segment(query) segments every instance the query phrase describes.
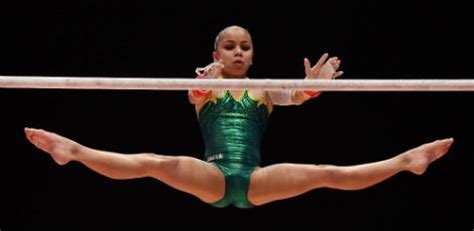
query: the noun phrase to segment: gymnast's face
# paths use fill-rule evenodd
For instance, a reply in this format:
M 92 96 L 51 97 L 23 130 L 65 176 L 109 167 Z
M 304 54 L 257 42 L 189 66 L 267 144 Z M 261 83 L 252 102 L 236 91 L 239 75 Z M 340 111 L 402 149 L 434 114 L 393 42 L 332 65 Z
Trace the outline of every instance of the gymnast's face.
M 253 44 L 251 38 L 249 34 L 246 30 L 239 28 L 231 28 L 224 31 L 219 38 L 216 45 L 216 49 L 213 53 L 214 61 L 220 61 L 224 66 L 222 73 L 224 77 L 233 78 L 244 78 L 249 68 L 252 64 L 253 54 Z

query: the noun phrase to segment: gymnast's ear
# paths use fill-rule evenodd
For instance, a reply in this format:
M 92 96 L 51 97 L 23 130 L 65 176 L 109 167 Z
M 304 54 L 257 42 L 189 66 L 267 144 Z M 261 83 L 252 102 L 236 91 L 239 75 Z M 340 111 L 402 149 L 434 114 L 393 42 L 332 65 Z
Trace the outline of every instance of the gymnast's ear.
M 220 60 L 220 56 L 218 52 L 216 51 L 214 51 L 212 55 L 213 55 L 213 61 L 216 62 Z

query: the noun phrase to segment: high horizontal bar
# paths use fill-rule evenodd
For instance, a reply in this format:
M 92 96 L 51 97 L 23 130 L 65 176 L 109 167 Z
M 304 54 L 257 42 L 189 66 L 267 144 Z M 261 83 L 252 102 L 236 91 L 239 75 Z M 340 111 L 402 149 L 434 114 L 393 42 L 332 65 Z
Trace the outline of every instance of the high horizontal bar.
M 57 77 L 35 76 L 0 76 L 0 88 L 37 89 L 92 89 L 115 90 L 177 90 L 200 89 L 250 89 L 273 90 L 284 90 L 288 89 L 303 90 L 326 91 L 474 91 L 474 79 L 391 79 L 387 80 L 373 79 L 348 79 L 326 80 L 281 79 L 205 79 L 183 78 L 134 78 L 112 77 Z

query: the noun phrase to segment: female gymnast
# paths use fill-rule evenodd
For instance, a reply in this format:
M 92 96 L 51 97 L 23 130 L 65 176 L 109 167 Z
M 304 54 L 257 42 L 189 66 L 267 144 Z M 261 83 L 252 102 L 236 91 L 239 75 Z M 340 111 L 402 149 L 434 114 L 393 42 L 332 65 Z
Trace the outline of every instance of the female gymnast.
M 216 91 L 215 90 L 189 90 L 189 100 L 195 106 L 206 148 L 203 160 L 185 156 L 168 156 L 152 153 L 124 154 L 93 149 L 57 134 L 39 129 L 25 128 L 26 138 L 37 147 L 50 155 L 57 164 L 64 165 L 71 161 L 78 161 L 93 170 L 107 177 L 121 180 L 145 177 L 152 177 L 174 188 L 195 196 L 204 202 L 217 207 L 224 207 L 231 204 L 240 208 L 247 208 L 300 195 L 311 190 L 325 187 L 344 190 L 357 190 L 366 188 L 381 182 L 402 171 L 408 171 L 418 175 L 424 173 L 430 163 L 446 154 L 453 142 L 452 138 L 439 140 L 416 147 L 388 159 L 370 163 L 351 166 L 282 163 L 260 168 L 260 148 L 267 121 L 274 105 L 299 105 L 318 96 L 321 92 L 290 90 L 285 91 L 233 90 Z M 214 62 L 204 68 L 197 68 L 198 78 L 224 78 L 247 79 L 246 72 L 252 64 L 253 54 L 253 45 L 251 36 L 247 30 L 238 26 L 231 26 L 222 30 L 216 37 L 213 55 Z M 306 79 L 333 79 L 343 74 L 338 70 L 341 62 L 337 57 L 328 58 L 325 53 L 313 67 L 305 57 L 304 62 Z

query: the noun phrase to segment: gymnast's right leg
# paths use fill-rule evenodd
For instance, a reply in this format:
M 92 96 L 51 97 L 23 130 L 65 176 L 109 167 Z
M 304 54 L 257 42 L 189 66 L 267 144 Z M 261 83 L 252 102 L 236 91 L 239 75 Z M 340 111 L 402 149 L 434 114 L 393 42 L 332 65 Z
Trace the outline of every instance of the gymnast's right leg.
M 149 153 L 131 154 L 123 154 L 97 150 L 87 147 L 67 138 L 54 133 L 38 129 L 25 128 L 25 132 L 28 140 L 40 149 L 51 155 L 51 156 L 58 164 L 62 165 L 66 164 L 70 161 L 77 161 L 85 165 L 91 169 L 103 175 L 113 179 L 129 179 L 147 177 L 152 177 L 172 187 L 193 195 L 205 202 L 209 203 L 217 201 L 223 197 L 225 192 L 225 180 L 221 171 L 214 165 L 195 158 L 182 156 L 166 156 Z

